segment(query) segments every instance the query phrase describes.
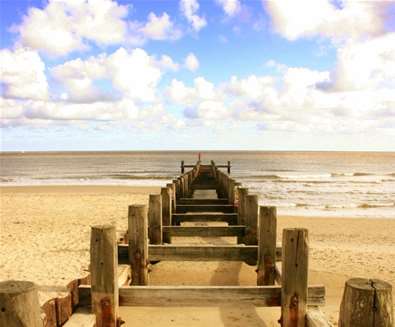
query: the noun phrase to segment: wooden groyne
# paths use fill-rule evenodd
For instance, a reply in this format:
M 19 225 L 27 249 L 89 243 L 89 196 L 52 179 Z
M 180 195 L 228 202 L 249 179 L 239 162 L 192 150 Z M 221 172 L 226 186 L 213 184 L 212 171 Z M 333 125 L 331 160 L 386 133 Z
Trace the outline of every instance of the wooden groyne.
M 204 165 L 199 161 L 194 165 L 181 164 L 181 175 L 161 189 L 159 194 L 150 194 L 148 205 L 129 205 L 128 218 L 128 230 L 120 241 L 112 225 L 92 226 L 90 278 L 73 282 L 67 307 L 70 316 L 72 311 L 91 311 L 89 323 L 84 322 L 84 326 L 111 327 L 119 326 L 123 323 L 119 313 L 119 306 L 215 306 L 232 303 L 248 303 L 258 306 L 281 307 L 280 325 L 288 327 L 331 326 L 319 308 L 325 304 L 325 287 L 321 285 L 308 285 L 309 250 L 308 229 L 283 229 L 281 247 L 277 243 L 277 213 L 275 207 L 258 205 L 258 197 L 230 176 L 231 164 L 218 166 L 214 162 Z M 240 261 L 256 267 L 256 286 L 151 286 L 149 280 L 150 264 L 165 260 L 174 261 Z M 361 321 L 365 321 L 357 307 L 357 299 L 366 298 L 364 310 L 365 316 L 380 322 L 380 326 L 391 327 L 393 322 L 391 286 L 376 280 L 370 284 L 371 288 L 359 280 L 350 284 L 343 300 L 340 321 L 342 326 L 379 326 L 374 324 L 361 325 Z M 210 244 L 184 244 L 172 243 L 172 237 L 213 237 L 232 236 L 238 241 L 233 244 L 220 245 Z M 50 321 L 47 317 L 43 325 L 48 327 L 65 325 L 78 326 L 78 318 L 71 324 L 66 314 L 57 319 L 63 307 L 55 301 L 55 308 L 46 309 L 50 314 L 55 312 L 55 317 Z M 5 286 L 0 282 L 0 324 L 11 316 L 15 314 L 4 293 Z M 37 308 L 32 308 L 32 314 L 23 317 L 29 323 L 6 326 L 42 326 L 37 320 Z M 24 304 L 28 313 L 30 306 L 37 306 L 30 285 L 29 292 L 29 304 Z M 183 224 L 196 222 L 222 222 L 228 224 L 221 226 Z

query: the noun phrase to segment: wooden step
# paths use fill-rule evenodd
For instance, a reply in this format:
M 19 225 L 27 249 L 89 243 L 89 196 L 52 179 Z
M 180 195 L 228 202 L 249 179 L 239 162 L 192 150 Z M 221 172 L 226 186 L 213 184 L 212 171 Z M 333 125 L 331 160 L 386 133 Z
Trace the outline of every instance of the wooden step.
M 177 205 L 213 205 L 228 204 L 229 202 L 227 198 L 212 199 L 200 198 L 181 198 L 177 201 Z
M 182 222 L 200 222 L 217 221 L 226 222 L 230 225 L 236 225 L 237 223 L 238 213 L 177 213 L 172 215 L 172 222 L 174 222 L 174 225 L 178 225 Z
M 216 190 L 217 188 L 217 184 L 213 183 L 209 183 L 205 184 L 192 184 L 191 187 L 194 190 L 207 190 L 211 189 Z
M 258 247 L 254 245 L 180 245 L 176 244 L 160 245 L 155 245 L 149 244 L 148 249 L 149 254 L 148 257 L 150 261 L 244 261 L 250 264 L 256 264 L 258 252 Z M 128 245 L 118 244 L 118 260 L 119 264 L 129 264 Z M 277 247 L 276 252 L 276 260 L 281 262 L 282 252 L 281 247 Z
M 186 237 L 184 236 L 203 237 L 214 237 L 237 236 L 244 236 L 245 232 L 246 226 L 240 225 L 233 226 L 209 226 L 205 227 L 197 226 L 163 226 L 163 233 L 167 233 L 170 236 L 179 236 Z
M 216 205 L 208 204 L 210 205 L 202 204 L 177 204 L 176 207 L 176 213 L 197 212 L 218 212 L 229 213 L 233 213 L 235 212 L 235 208 L 233 205 L 227 204 L 226 205 L 222 204 L 214 204 Z
M 281 286 L 271 286 L 131 286 L 119 288 L 119 302 L 120 306 L 157 306 L 161 307 L 184 306 L 210 306 L 229 305 L 230 302 L 238 306 L 240 303 L 264 307 L 281 306 Z M 325 305 L 325 287 L 322 285 L 313 285 L 308 287 L 307 298 L 307 304 L 310 306 L 320 306 Z M 87 285 L 81 285 L 79 288 L 79 302 L 85 306 L 89 306 L 91 302 L 91 287 Z

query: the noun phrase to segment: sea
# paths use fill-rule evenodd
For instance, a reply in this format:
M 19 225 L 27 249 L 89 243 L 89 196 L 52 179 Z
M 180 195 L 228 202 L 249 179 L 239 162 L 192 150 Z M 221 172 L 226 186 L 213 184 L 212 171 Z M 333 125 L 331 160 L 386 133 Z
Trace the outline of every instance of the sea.
M 292 152 L 280 151 L 276 152 L 262 151 L 201 151 L 200 155 L 203 163 L 208 163 L 212 160 L 220 166 L 231 162 L 231 176 L 248 188 L 250 193 L 259 194 L 259 204 L 277 206 L 279 215 L 338 217 L 395 218 L 395 152 Z M 148 152 L 125 152 L 0 152 L 0 186 L 63 185 L 118 185 L 141 186 L 162 186 L 180 174 L 180 167 L 182 159 L 187 164 L 194 164 L 198 159 L 198 151 L 158 151 Z

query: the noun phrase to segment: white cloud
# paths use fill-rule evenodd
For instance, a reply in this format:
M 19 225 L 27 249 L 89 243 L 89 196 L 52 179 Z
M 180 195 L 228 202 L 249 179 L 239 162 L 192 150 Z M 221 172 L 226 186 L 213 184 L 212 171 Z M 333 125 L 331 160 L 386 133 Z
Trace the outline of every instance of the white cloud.
M 182 34 L 180 30 L 175 27 L 168 14 L 165 11 L 161 16 L 157 16 L 152 12 L 148 15 L 148 19 L 144 26 L 140 30 L 144 37 L 155 40 L 175 40 L 180 38 Z
M 192 71 L 196 71 L 199 67 L 199 61 L 197 57 L 193 53 L 189 53 L 185 59 L 185 61 L 184 65 L 188 70 Z
M 239 0 L 216 0 L 216 2 L 220 5 L 227 16 L 233 16 L 239 12 L 241 8 L 241 5 Z
M 100 101 L 113 98 L 116 94 L 111 97 L 108 93 L 102 92 L 94 86 L 94 80 L 108 80 L 111 84 L 112 88 L 120 93 L 119 97 L 127 97 L 137 101 L 154 101 L 156 94 L 156 87 L 162 75 L 160 65 L 156 62 L 155 58 L 150 56 L 144 49 L 137 48 L 129 52 L 121 47 L 110 55 L 102 54 L 95 57 L 91 57 L 86 60 L 76 59 L 54 67 L 51 71 L 54 77 L 65 86 L 70 100 L 78 102 L 87 102 Z M 176 65 L 172 62 L 170 57 L 164 56 L 161 63 L 170 66 Z
M 45 73 L 45 65 L 36 51 L 23 48 L 19 48 L 13 51 L 6 49 L 0 51 L 0 82 L 2 82 L 4 86 L 4 97 L 31 99 L 46 99 L 48 96 L 48 85 Z
M 388 3 L 379 1 L 363 1 L 345 0 L 341 2 L 341 8 L 339 8 L 330 0 L 302 0 L 298 1 L 288 0 L 278 0 L 274 1 L 265 1 L 264 4 L 272 18 L 275 29 L 283 36 L 291 41 L 303 37 L 322 36 L 334 39 L 357 38 L 369 35 L 377 35 L 383 31 L 383 10 Z
M 19 26 L 14 26 L 12 30 L 19 32 L 21 41 L 24 45 L 45 52 L 50 55 L 59 56 L 65 55 L 73 51 L 86 49 L 89 45 L 86 41 L 92 41 L 96 43 L 105 45 L 118 44 L 124 40 L 127 32 L 127 26 L 123 19 L 128 14 L 128 7 L 120 5 L 111 0 L 81 1 L 51 0 L 44 9 L 31 8 Z
M 338 50 L 336 68 L 334 72 L 334 76 L 333 85 L 335 89 L 340 90 L 374 89 L 383 88 L 390 88 L 395 89 L 395 33 L 388 33 L 384 35 L 370 40 L 359 42 L 350 42 Z
M 194 104 L 195 100 L 196 93 L 194 89 L 186 86 L 183 82 L 176 79 L 173 79 L 170 84 L 166 91 L 166 94 L 169 98 L 169 100 L 178 105 L 184 106 L 188 106 Z
M 184 15 L 195 31 L 198 31 L 207 25 L 206 19 L 203 17 L 198 16 L 197 13 L 199 9 L 199 4 L 197 0 L 180 0 L 180 9 L 183 15 Z
M 166 55 L 162 55 L 159 61 L 157 61 L 158 66 L 162 69 L 164 70 L 177 71 L 179 70 L 180 66 L 178 63 L 174 62 L 172 58 L 170 56 Z

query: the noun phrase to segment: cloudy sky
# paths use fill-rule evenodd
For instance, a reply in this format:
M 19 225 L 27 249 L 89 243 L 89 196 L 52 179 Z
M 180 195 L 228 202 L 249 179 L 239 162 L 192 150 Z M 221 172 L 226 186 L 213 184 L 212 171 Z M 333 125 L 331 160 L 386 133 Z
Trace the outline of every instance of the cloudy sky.
M 395 1 L 320 0 L 278 0 L 274 1 L 220 0 L 135 0 L 0 0 L 0 82 L 1 150 L 114 150 L 161 149 L 357 150 L 395 150 Z

